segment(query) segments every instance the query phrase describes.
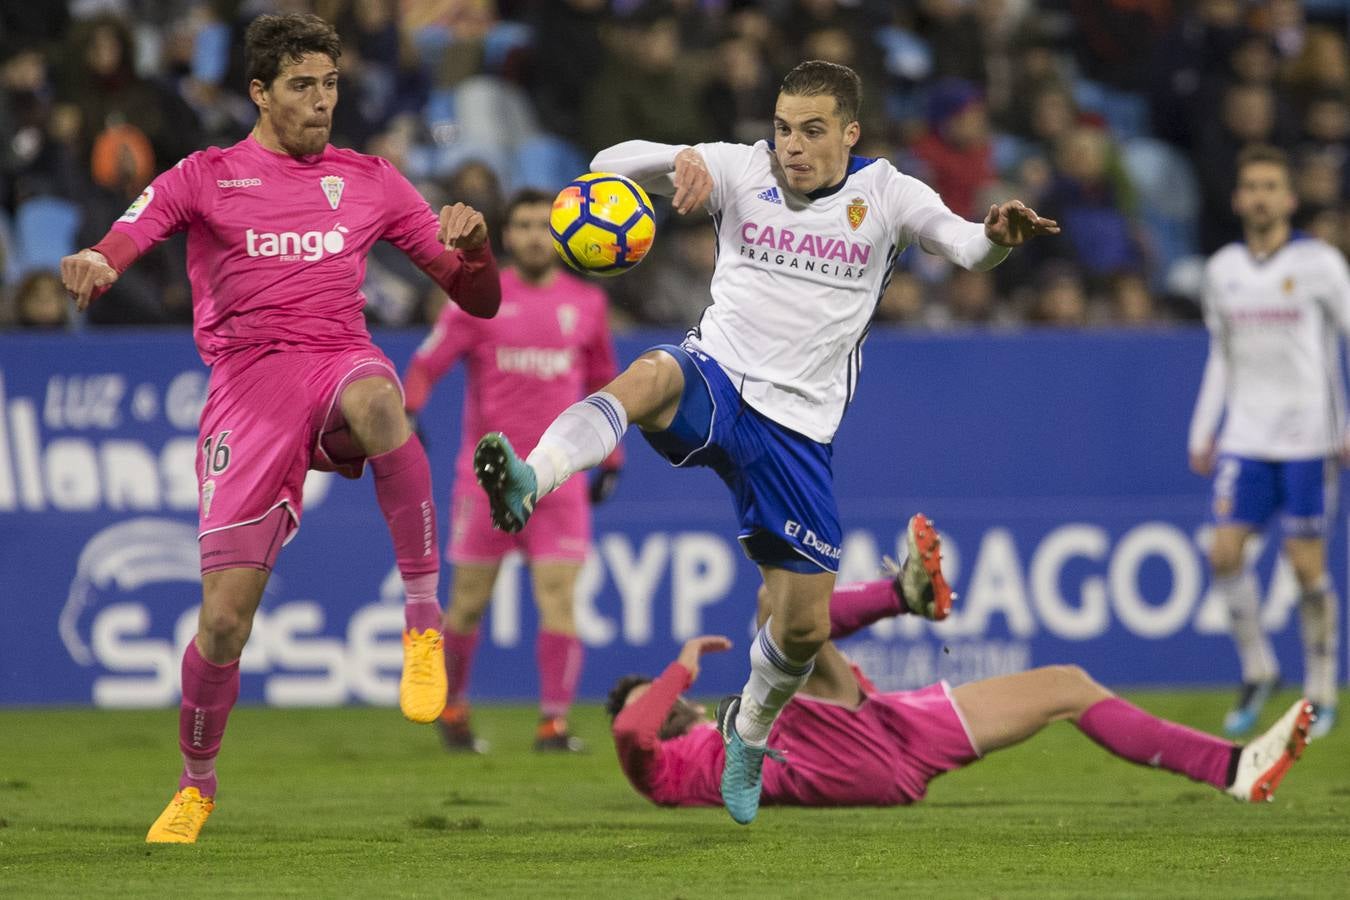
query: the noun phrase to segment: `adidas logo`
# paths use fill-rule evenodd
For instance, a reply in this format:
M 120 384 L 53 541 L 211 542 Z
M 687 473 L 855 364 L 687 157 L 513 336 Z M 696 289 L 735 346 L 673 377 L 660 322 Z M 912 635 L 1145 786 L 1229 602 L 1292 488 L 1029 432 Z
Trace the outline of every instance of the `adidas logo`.
M 757 198 L 768 202 L 782 205 L 782 200 L 776 186 L 761 192 L 756 195 Z

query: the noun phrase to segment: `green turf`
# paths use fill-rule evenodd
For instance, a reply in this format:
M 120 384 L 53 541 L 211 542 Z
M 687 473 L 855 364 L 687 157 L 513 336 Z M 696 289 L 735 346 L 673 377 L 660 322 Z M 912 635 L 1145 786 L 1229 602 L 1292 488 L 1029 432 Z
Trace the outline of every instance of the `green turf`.
M 580 757 L 537 756 L 528 750 L 534 716 L 525 708 L 486 708 L 477 712 L 479 731 L 494 744 L 488 757 L 447 757 L 432 729 L 406 724 L 394 710 L 358 709 L 289 711 L 243 708 L 233 714 L 220 767 L 222 800 L 196 847 L 146 846 L 143 833 L 173 791 L 176 774 L 176 712 L 0 711 L 0 896 L 369 896 L 519 897 L 962 896 L 1348 896 L 1350 885 L 1350 725 L 1311 747 L 1270 805 L 1244 806 L 1182 778 L 1118 763 L 1066 724 L 935 783 L 926 802 L 913 808 L 832 810 L 766 809 L 751 828 L 736 827 L 721 809 L 667 810 L 651 807 L 630 790 L 617 768 L 601 715 L 593 707 L 577 714 L 574 727 L 594 748 Z M 1216 722 L 1227 694 L 1131 694 L 1144 707 L 1200 727 Z

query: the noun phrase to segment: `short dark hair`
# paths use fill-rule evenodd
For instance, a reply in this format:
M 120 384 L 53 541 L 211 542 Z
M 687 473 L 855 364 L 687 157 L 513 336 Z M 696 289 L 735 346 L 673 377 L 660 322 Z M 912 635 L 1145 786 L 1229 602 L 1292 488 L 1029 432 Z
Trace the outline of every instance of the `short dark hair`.
M 797 65 L 784 77 L 779 93 L 797 96 L 829 95 L 835 99 L 837 113 L 845 124 L 856 120 L 861 106 L 862 92 L 861 80 L 855 71 L 846 66 L 822 60 L 808 60 Z
M 632 674 L 620 677 L 609 693 L 604 708 L 612 722 L 623 709 L 628 696 L 633 689 L 639 686 L 651 683 L 652 679 L 643 675 Z
M 514 213 L 520 207 L 539 204 L 553 204 L 554 195 L 537 188 L 527 187 L 519 190 L 512 195 L 505 206 L 502 220 L 503 224 L 509 224 Z
M 1253 164 L 1273 164 L 1282 168 L 1288 177 L 1292 177 L 1292 168 L 1288 154 L 1277 147 L 1264 144 L 1251 144 L 1242 148 L 1237 157 L 1236 164 L 1236 171 L 1239 176 L 1246 167 Z
M 341 42 L 334 27 L 320 17 L 310 14 L 261 15 L 250 23 L 245 34 L 245 51 L 246 73 L 249 81 L 256 80 L 269 87 L 284 65 L 298 63 L 306 54 L 319 53 L 327 56 L 336 64 L 342 53 Z

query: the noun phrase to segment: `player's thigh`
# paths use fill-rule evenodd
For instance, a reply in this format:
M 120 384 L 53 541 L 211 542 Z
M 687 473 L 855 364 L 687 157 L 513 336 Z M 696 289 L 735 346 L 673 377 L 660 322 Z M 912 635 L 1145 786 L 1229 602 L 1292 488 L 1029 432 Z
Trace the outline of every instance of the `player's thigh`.
M 791 642 L 820 643 L 828 639 L 830 630 L 829 617 L 829 603 L 836 579 L 835 572 L 817 571 L 813 573 L 799 572 L 763 564 L 760 568 L 776 635 Z
M 489 605 L 500 568 L 500 562 L 458 563 L 454 565 L 451 581 L 450 601 L 447 613 L 447 619 L 456 632 L 465 633 L 477 625 Z
M 1231 574 L 1242 566 L 1241 547 L 1234 556 L 1231 539 L 1237 536 L 1237 532 L 1220 533 L 1228 529 L 1240 529 L 1246 534 L 1264 528 L 1274 514 L 1279 504 L 1279 468 L 1277 463 L 1226 454 L 1217 461 L 1213 485 L 1212 512 L 1217 548 L 1211 552 L 1211 562 L 1220 574 Z
M 492 525 L 489 502 L 470 472 L 458 472 L 450 504 L 450 523 L 447 547 L 447 559 L 456 566 L 465 565 L 498 565 L 507 554 L 524 546 L 519 536 L 496 530 Z
M 636 425 L 645 430 L 660 431 L 669 426 L 679 405 L 684 386 L 684 377 L 680 364 L 665 350 L 649 350 L 643 354 L 603 389 L 616 397 L 623 406 L 630 424 Z
M 555 560 L 531 562 L 531 574 L 535 600 L 539 613 L 541 630 L 567 634 L 575 634 L 574 610 L 575 588 L 581 568 L 581 563 Z
M 978 751 L 986 753 L 1019 743 L 1052 722 L 1067 718 L 1075 718 L 1094 703 L 1113 695 L 1077 666 L 1047 666 L 1019 673 L 973 682 L 954 688 L 952 696 L 966 723 Z
M 355 446 L 367 457 L 382 454 L 398 448 L 407 440 L 410 432 L 404 408 L 402 392 L 397 381 L 384 374 L 367 374 L 344 385 L 341 390 L 339 405 L 342 415 L 349 427 Z
M 803 694 L 854 708 L 863 700 L 863 693 L 849 663 L 831 641 L 827 641 L 816 654 L 811 674 L 800 690 Z

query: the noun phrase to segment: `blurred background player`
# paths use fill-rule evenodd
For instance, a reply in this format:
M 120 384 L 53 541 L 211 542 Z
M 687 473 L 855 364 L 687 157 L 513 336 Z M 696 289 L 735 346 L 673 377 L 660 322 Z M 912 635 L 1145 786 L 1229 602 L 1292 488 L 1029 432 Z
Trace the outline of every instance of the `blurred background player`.
M 1181 774 L 1247 802 L 1267 801 L 1304 749 L 1313 709 L 1306 699 L 1299 700 L 1264 735 L 1244 747 L 1153 716 L 1112 694 L 1077 666 L 1051 666 L 951 687 L 944 681 L 916 691 L 882 693 L 828 641 L 818 651 L 812 673 L 774 723 L 769 740 L 778 751 L 764 771 L 764 801 L 771 804 L 810 806 L 901 806 L 921 800 L 931 779 L 1029 738 L 1054 721 L 1067 720 L 1110 753 L 1125 760 Z M 712 806 L 721 803 L 719 780 L 725 746 L 704 708 L 681 696 L 697 678 L 701 655 L 731 648 L 725 636 L 699 636 L 687 642 L 678 656 L 655 681 L 642 675 L 620 678 L 607 700 L 620 766 L 636 790 L 657 805 Z M 910 521 L 910 557 L 893 580 L 850 585 L 834 591 L 830 602 L 831 639 L 843 638 L 881 619 L 911 612 L 934 618 L 934 607 L 924 600 L 946 590 L 933 584 L 940 570 L 924 571 L 922 552 L 939 553 L 935 535 L 928 547 L 915 546 L 916 522 Z M 761 591 L 760 622 L 768 615 L 766 599 Z
M 503 241 L 512 265 L 501 272 L 502 305 L 496 319 L 479 320 L 450 304 L 431 335 L 415 355 L 405 376 L 406 407 L 412 417 L 422 413 L 434 383 L 462 358 L 467 366 L 466 408 L 452 500 L 448 557 L 455 565 L 445 624 L 448 700 L 439 725 L 449 748 L 481 751 L 485 745 L 474 738 L 469 721 L 468 687 L 481 619 L 489 603 L 504 555 L 519 549 L 528 560 L 539 621 L 536 650 L 540 684 L 540 721 L 535 742 L 537 750 L 579 750 L 582 742 L 568 731 L 567 717 L 581 673 L 584 649 L 576 634 L 573 612 L 575 584 L 590 547 L 591 523 L 589 504 L 604 501 L 616 485 L 623 452 L 616 446 L 589 487 L 580 479 L 540 501 L 527 528 L 514 535 L 493 530 L 486 498 L 474 483 L 472 456 L 476 437 L 489 430 L 500 431 L 522 445 L 532 446 L 555 416 L 614 377 L 616 366 L 606 318 L 606 300 L 601 290 L 563 271 L 548 232 L 552 195 L 527 188 L 513 197 L 506 208 Z
M 913 243 L 964 268 L 990 269 L 1033 235 L 1058 232 L 1058 226 L 1016 200 L 990 206 L 982 223 L 967 221 L 949 210 L 935 191 L 883 160 L 851 155 L 861 135 L 858 117 L 863 87 L 857 73 L 845 66 L 814 59 L 797 65 L 782 82 L 774 113 L 774 142 L 688 146 L 629 141 L 598 153 L 591 169 L 630 177 L 654 193 L 670 195 L 679 214 L 705 208 L 718 224 L 719 250 L 712 279 L 713 302 L 681 346 L 663 345 L 645 353 L 605 389 L 562 412 L 523 462 L 501 435 L 484 435 L 476 452 L 475 469 L 492 502 L 494 523 L 517 531 L 530 516 L 533 505 L 582 470 L 599 465 L 613 450 L 631 422 L 672 465 L 713 467 L 734 495 L 743 550 L 759 566 L 772 611 L 750 648 L 751 677 L 738 697 L 729 698 L 718 717 L 728 747 L 722 788 L 729 814 L 742 825 L 755 819 L 762 762 L 771 725 L 783 705 L 810 676 L 813 658 L 829 633 L 829 604 L 842 543 L 831 469 L 832 441 L 857 383 L 862 344 L 898 252 Z
M 1239 153 L 1232 205 L 1242 223 L 1244 241 L 1227 245 L 1212 256 L 1205 269 L 1203 303 L 1211 345 L 1189 433 L 1190 466 L 1198 475 L 1214 475 L 1213 510 L 1215 525 L 1211 559 L 1215 587 L 1228 605 L 1244 683 L 1237 703 L 1224 720 L 1224 730 L 1234 737 L 1250 731 L 1279 680 L 1279 664 L 1261 623 L 1257 580 L 1244 561 L 1247 539 L 1280 512 L 1284 551 L 1301 590 L 1299 606 L 1305 657 L 1305 691 L 1318 713 L 1312 736 L 1324 735 L 1336 719 L 1338 607 L 1327 573 L 1325 541 L 1339 466 L 1347 460 L 1343 377 L 1339 350 L 1340 336 L 1350 332 L 1350 273 L 1339 250 L 1290 228 L 1296 202 L 1289 164 L 1281 150 L 1255 145 Z M 1222 415 L 1224 429 L 1214 439 Z
M 147 842 L 194 843 L 215 803 L 215 760 L 240 683 L 239 659 L 279 549 L 299 528 L 306 471 L 315 467 L 359 478 L 369 461 L 379 504 L 391 533 L 406 595 L 401 708 L 411 721 L 434 722 L 443 709 L 445 693 L 437 586 L 439 558 L 430 470 L 420 442 L 408 429 L 395 368 L 371 341 L 362 316 L 361 281 L 366 253 L 379 238 L 396 245 L 468 311 L 493 316 L 501 298 L 483 216 L 462 205 L 442 209 L 439 219 L 402 175 L 384 160 L 328 145 L 337 92 L 340 39 L 330 25 L 313 15 L 259 16 L 246 34 L 247 72 L 259 119 L 251 136 L 232 147 L 195 152 L 153 181 L 99 243 L 61 261 L 62 279 L 82 310 L 144 252 L 177 231 L 187 230 L 196 344 L 212 374 L 199 431 L 198 480 L 203 599 L 196 638 L 188 644 L 181 668 L 180 745 L 185 762 L 177 793 L 147 834 Z

